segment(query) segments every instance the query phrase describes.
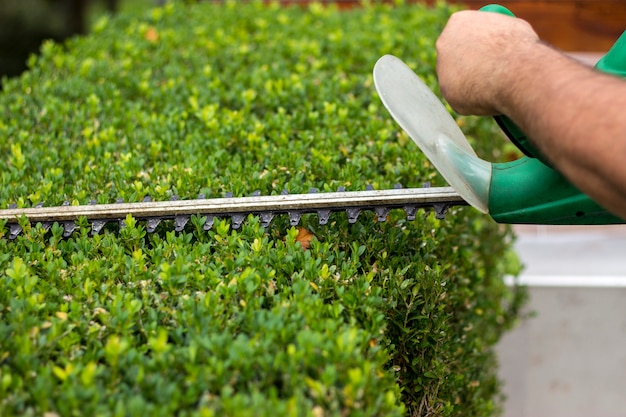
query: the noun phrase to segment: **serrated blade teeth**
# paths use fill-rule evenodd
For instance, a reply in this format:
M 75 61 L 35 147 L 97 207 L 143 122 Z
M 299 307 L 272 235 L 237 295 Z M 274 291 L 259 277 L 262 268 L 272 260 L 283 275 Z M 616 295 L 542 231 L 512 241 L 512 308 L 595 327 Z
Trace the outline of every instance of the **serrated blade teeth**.
M 354 224 L 357 221 L 361 211 L 359 208 L 349 208 L 345 210 L 348 216 L 348 220 L 350 224 Z
M 97 234 L 103 229 L 107 222 L 108 221 L 102 220 L 94 220 L 90 222 L 91 228 L 91 235 L 93 236 Z M 96 200 L 92 199 L 91 201 L 90 199 L 89 205 L 93 206 L 97 204 Z
M 107 221 L 101 220 L 95 220 L 91 222 L 91 234 L 94 235 L 98 234 L 104 227 L 107 223 Z
M 272 212 L 262 212 L 260 215 L 261 223 L 261 227 L 265 228 L 269 227 L 270 224 L 274 217 L 274 213 Z
M 322 225 L 326 225 L 328 222 L 331 214 L 331 210 L 329 209 L 324 209 L 322 210 L 318 210 L 317 212 L 319 220 L 319 224 Z
M 176 232 L 180 232 L 183 230 L 190 219 L 190 216 L 186 215 L 182 216 L 176 216 L 174 220 L 175 226 L 175 230 Z
M 18 224 L 10 224 L 9 227 L 9 239 L 13 240 L 17 238 L 17 237 L 22 231 L 22 227 Z
M 378 222 L 385 222 L 389 213 L 390 209 L 386 207 L 378 207 L 376 208 L 375 209 L 375 214 L 376 212 Z
M 231 215 L 232 227 L 234 229 L 239 229 L 246 218 L 245 214 L 236 213 L 238 214 L 233 214 Z
M 297 210 L 299 211 L 289 211 L 288 214 L 290 220 L 290 224 L 291 226 L 295 226 L 299 224 L 301 218 L 303 213 L 302 212 L 302 211 Z
M 438 219 L 444 219 L 449 206 L 448 204 L 433 204 L 433 207 L 435 211 L 436 217 Z
M 225 194 L 227 198 L 212 198 L 207 200 L 201 193 L 196 200 L 180 200 L 176 194 L 171 195 L 169 202 L 163 201 L 153 202 L 150 196 L 145 196 L 141 202 L 124 203 L 124 199 L 118 198 L 114 204 L 97 204 L 94 199 L 87 205 L 73 207 L 69 201 L 64 201 L 62 211 L 57 207 L 46 207 L 40 202 L 32 208 L 18 209 L 16 204 L 11 204 L 7 210 L 0 210 L 0 216 L 5 221 L 9 239 L 16 239 L 19 234 L 24 232 L 17 219 L 26 216 L 32 225 L 48 230 L 55 223 L 63 227 L 63 237 L 70 237 L 78 227 L 79 218 L 86 218 L 91 227 L 90 234 L 95 235 L 101 232 L 108 223 L 117 223 L 120 229 L 126 227 L 125 218 L 130 214 L 140 221 L 145 221 L 147 233 L 154 233 L 164 220 L 173 220 L 175 232 L 183 232 L 194 215 L 202 216 L 200 222 L 195 224 L 206 232 L 213 227 L 215 218 L 231 218 L 233 229 L 240 229 L 249 215 L 258 216 L 260 227 L 267 228 L 278 214 L 287 214 L 291 226 L 297 226 L 305 213 L 317 214 L 320 226 L 328 224 L 332 213 L 336 211 L 345 211 L 350 224 L 356 223 L 362 211 L 373 211 L 378 222 L 385 222 L 392 209 L 404 208 L 408 222 L 414 220 L 419 209 L 432 208 L 437 218 L 442 219 L 449 207 L 468 204 L 450 187 L 430 188 L 428 183 L 421 189 L 402 189 L 402 185 L 396 185 L 393 190 L 375 190 L 369 184 L 364 191 L 346 191 L 344 187 L 339 187 L 337 192 L 321 193 L 315 188 L 310 188 L 307 194 L 290 194 L 286 189 L 278 196 L 264 196 L 258 191 L 247 197 L 233 198 L 230 192 Z
M 73 233 L 78 227 L 74 221 L 66 221 L 62 224 L 64 229 L 63 236 L 64 237 L 70 237 Z
M 215 216 L 211 215 L 207 215 L 206 218 L 205 222 L 203 226 L 203 230 L 206 231 L 210 230 L 212 227 L 214 223 Z
M 405 208 L 404 206 L 405 213 L 406 211 L 407 220 L 412 221 L 416 219 L 417 206 L 406 206 Z
M 150 218 L 147 220 L 146 229 L 148 233 L 153 233 L 161 222 L 162 221 L 161 218 Z

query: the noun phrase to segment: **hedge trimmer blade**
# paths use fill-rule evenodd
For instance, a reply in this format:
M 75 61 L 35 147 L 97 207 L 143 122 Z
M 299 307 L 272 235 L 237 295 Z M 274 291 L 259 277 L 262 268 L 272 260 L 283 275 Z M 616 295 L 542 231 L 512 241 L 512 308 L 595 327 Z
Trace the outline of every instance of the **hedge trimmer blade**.
M 79 219 L 84 218 L 88 221 L 92 234 L 97 234 L 109 223 L 117 223 L 120 227 L 124 227 L 124 221 L 128 215 L 146 223 L 146 231 L 150 233 L 155 231 L 162 220 L 173 220 L 174 230 L 182 232 L 193 215 L 200 216 L 204 230 L 210 230 L 216 217 L 231 218 L 233 228 L 238 229 L 249 214 L 259 216 L 263 227 L 269 226 L 275 215 L 288 214 L 291 225 L 296 226 L 304 213 L 317 213 L 320 225 L 327 224 L 332 212 L 346 211 L 350 223 L 356 222 L 361 212 L 366 210 L 375 211 L 378 221 L 385 221 L 390 209 L 402 208 L 406 211 L 408 220 L 414 220 L 417 209 L 430 207 L 435 210 L 437 217 L 442 218 L 449 206 L 468 205 L 451 187 L 430 187 L 426 185 L 422 188 L 399 188 L 388 190 L 344 191 L 318 193 L 315 189 L 306 194 L 289 194 L 285 192 L 280 195 L 214 198 L 207 199 L 202 196 L 193 200 L 180 200 L 173 198 L 169 201 L 152 202 L 148 197 L 141 202 L 125 203 L 121 201 L 110 204 L 93 204 L 72 206 L 67 203 L 61 206 L 45 207 L 40 204 L 32 208 L 12 208 L 0 210 L 0 221 L 5 221 L 9 231 L 8 237 L 13 240 L 23 231 L 19 221 L 25 217 L 30 224 L 40 224 L 45 228 L 50 228 L 55 222 L 64 227 L 64 237 L 69 237 L 78 227 Z

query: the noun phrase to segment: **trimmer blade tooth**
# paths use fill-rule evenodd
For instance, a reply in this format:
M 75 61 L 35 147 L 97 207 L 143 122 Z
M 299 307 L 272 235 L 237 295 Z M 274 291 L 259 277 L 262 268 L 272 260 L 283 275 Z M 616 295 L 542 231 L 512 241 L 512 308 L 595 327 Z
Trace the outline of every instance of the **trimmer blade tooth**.
M 40 208 L 44 206 L 44 203 L 42 202 L 38 202 L 35 206 L 35 208 Z
M 203 226 L 203 230 L 206 231 L 210 230 L 212 227 L 214 223 L 215 216 L 213 215 L 207 215 L 206 218 L 205 222 Z
M 404 209 L 406 213 L 407 217 L 407 220 L 411 221 L 415 220 L 416 216 L 417 208 L 416 206 L 405 206 Z
M 376 207 L 375 210 L 376 215 L 377 213 L 378 218 L 378 222 L 385 222 L 388 215 L 390 211 L 390 209 L 386 207 Z
M 350 224 L 354 224 L 357 221 L 361 211 L 359 208 L 349 208 L 345 210 L 348 216 L 348 220 Z
M 106 225 L 107 221 L 101 220 L 95 220 L 91 222 L 91 234 L 94 235 L 98 234 L 104 227 Z
M 327 209 L 323 209 L 317 211 L 319 222 L 320 225 L 326 225 L 328 222 L 331 214 L 331 210 Z
M 270 211 L 268 212 L 262 212 L 260 215 L 261 223 L 261 227 L 265 228 L 269 227 L 270 224 L 274 217 L 274 213 Z
M 149 196 L 145 196 L 142 201 L 145 202 L 151 202 L 152 200 L 153 199 Z
M 314 187 L 310 187 L 308 193 L 310 194 L 314 194 L 319 192 L 320 191 L 316 188 Z
M 150 218 L 147 220 L 146 229 L 148 233 L 153 233 L 161 222 L 163 220 L 159 218 Z
M 373 185 L 369 184 L 366 185 L 366 190 L 369 191 L 375 190 L 374 189 Z
M 435 211 L 436 217 L 438 219 L 444 219 L 449 206 L 447 205 L 449 204 L 433 204 L 433 207 Z
M 64 231 L 63 233 L 63 237 L 70 237 L 73 233 L 78 227 L 76 223 L 73 221 L 65 221 L 61 224 L 63 224 Z
M 185 226 L 188 222 L 190 220 L 190 216 L 186 215 L 182 215 L 184 216 L 176 216 L 174 220 L 175 226 L 175 232 L 179 232 L 183 231 Z
M 22 232 L 22 227 L 18 224 L 10 224 L 9 227 L 9 239 L 12 240 L 16 239 L 18 235 Z
M 290 221 L 290 225 L 292 226 L 295 226 L 299 224 L 301 218 L 303 213 L 302 212 L 302 211 L 297 210 L 299 211 L 289 211 L 288 213 Z
M 231 215 L 232 224 L 232 228 L 235 229 L 239 229 L 244 221 L 245 221 L 246 215 L 244 214 L 235 214 Z

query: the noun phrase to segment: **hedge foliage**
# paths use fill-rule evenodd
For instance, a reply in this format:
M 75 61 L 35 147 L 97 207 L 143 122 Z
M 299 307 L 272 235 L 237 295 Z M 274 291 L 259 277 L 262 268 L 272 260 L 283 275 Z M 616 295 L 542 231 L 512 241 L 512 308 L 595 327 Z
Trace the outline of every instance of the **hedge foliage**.
M 503 285 L 502 276 L 518 272 L 509 231 L 470 208 L 456 208 L 442 221 L 426 210 L 410 223 L 402 211 L 393 211 L 384 224 L 365 212 L 353 226 L 342 213 L 333 214 L 330 226 L 319 226 L 315 215 L 305 216 L 301 229 L 290 227 L 286 219 L 278 219 L 265 231 L 252 215 L 240 230 L 232 230 L 229 219 L 221 219 L 206 233 L 195 217 L 183 233 L 174 233 L 166 222 L 153 234 L 146 234 L 145 225 L 129 217 L 123 230 L 113 227 L 91 238 L 86 227 L 64 240 L 59 224 L 47 232 L 39 226 L 27 226 L 15 242 L 0 237 L 0 415 L 66 415 L 297 416 L 490 415 L 498 410 L 499 394 L 493 345 L 515 320 L 525 292 Z M 63 203 L 112 202 L 119 197 L 135 202 L 150 194 L 155 199 L 253 193 L 307 192 L 310 186 L 325 191 L 363 189 L 367 183 L 383 189 L 399 183 L 411 188 L 427 181 L 443 185 L 433 168 L 384 110 L 374 90 L 371 71 L 377 57 L 390 52 L 408 61 L 436 91 L 434 40 L 451 12 L 449 6 L 373 5 L 344 12 L 314 4 L 307 8 L 228 2 L 224 4 L 169 5 L 138 15 L 99 19 L 90 35 L 61 44 L 45 43 L 22 78 L 6 80 L 0 98 L 0 207 Z M 484 156 L 497 158 L 496 128 L 490 120 L 459 117 L 459 123 Z M 306 250 L 300 241 L 304 232 L 315 235 Z

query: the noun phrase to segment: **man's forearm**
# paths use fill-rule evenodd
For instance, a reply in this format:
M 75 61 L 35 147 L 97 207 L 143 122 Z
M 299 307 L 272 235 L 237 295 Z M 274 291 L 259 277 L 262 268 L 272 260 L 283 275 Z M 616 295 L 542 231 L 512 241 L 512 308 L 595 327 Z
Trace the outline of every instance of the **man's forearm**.
M 524 51 L 520 57 L 524 65 L 507 64 L 509 77 L 503 81 L 509 85 L 500 89 L 498 107 L 520 127 L 548 160 L 574 184 L 601 204 L 622 217 L 626 217 L 626 116 L 622 110 L 626 108 L 626 82 L 583 66 L 545 45 L 539 44 Z

